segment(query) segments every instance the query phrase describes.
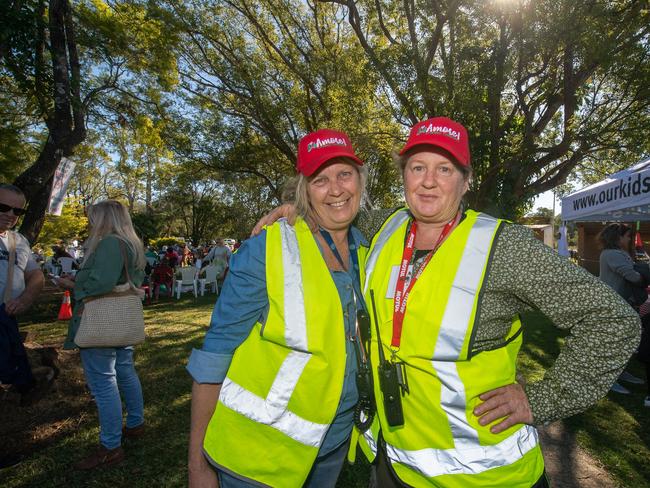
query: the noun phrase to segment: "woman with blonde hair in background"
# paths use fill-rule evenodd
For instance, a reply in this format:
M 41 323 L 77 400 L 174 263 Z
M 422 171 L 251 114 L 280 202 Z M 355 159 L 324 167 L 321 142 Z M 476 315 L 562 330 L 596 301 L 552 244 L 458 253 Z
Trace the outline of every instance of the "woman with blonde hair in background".
M 85 256 L 83 264 L 75 277 L 62 277 L 57 283 L 64 288 L 74 289 L 75 305 L 64 348 L 71 349 L 78 347 L 74 341 L 81 319 L 84 299 L 108 294 L 118 285 L 131 281 L 136 288 L 140 285 L 144 276 L 145 260 L 143 244 L 136 234 L 127 210 L 120 202 L 113 200 L 104 200 L 88 208 L 89 236 L 85 244 Z M 122 437 L 140 437 L 144 431 L 143 400 L 141 384 L 134 366 L 133 346 L 121 347 L 80 348 L 80 355 L 86 380 L 97 404 L 100 426 L 100 447 L 75 465 L 76 469 L 85 470 L 117 464 L 125 459 L 121 444 Z M 126 427 L 122 428 L 122 401 L 121 392 L 127 411 Z

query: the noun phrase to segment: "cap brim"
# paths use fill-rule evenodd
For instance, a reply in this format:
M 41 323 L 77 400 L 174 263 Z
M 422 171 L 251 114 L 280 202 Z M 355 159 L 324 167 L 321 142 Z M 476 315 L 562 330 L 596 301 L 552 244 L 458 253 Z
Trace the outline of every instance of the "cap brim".
M 314 165 L 313 169 L 310 169 L 309 173 L 302 171 L 305 176 L 310 176 L 328 162 L 333 159 L 343 157 L 353 160 L 358 166 L 363 166 L 363 161 L 356 156 L 349 153 L 349 152 L 342 151 L 338 152 L 331 153 L 327 155 L 326 159 L 318 162 L 318 164 Z
M 417 141 L 406 144 L 401 150 L 398 154 L 402 156 L 407 152 L 412 149 L 418 146 L 428 146 L 441 148 L 453 156 L 454 159 L 460 164 L 464 166 L 469 166 L 469 163 L 467 161 L 463 161 L 455 152 L 455 144 L 451 142 L 447 145 L 443 139 L 441 142 L 433 142 Z

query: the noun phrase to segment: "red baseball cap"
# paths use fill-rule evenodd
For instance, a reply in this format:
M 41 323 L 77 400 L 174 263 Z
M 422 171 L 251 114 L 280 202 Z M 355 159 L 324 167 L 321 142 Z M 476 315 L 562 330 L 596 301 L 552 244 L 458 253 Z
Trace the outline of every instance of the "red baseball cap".
M 331 159 L 338 157 L 345 157 L 351 159 L 360 166 L 364 164 L 355 154 L 348 136 L 343 132 L 327 129 L 322 129 L 306 135 L 299 141 L 296 170 L 306 176 L 310 176 Z
M 413 126 L 406 144 L 398 154 L 402 155 L 412 148 L 419 145 L 429 145 L 441 148 L 447 151 L 463 166 L 470 167 L 471 165 L 470 161 L 469 140 L 467 131 L 464 126 L 446 117 L 436 117 L 420 122 Z

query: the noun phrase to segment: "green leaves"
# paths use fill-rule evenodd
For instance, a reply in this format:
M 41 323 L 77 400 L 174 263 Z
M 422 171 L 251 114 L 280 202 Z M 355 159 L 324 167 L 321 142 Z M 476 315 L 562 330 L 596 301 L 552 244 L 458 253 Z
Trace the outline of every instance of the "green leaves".
M 47 215 L 36 244 L 44 250 L 48 250 L 52 246 L 61 243 L 66 243 L 70 242 L 74 239 L 79 239 L 86 235 L 88 222 L 84 212 L 84 207 L 78 199 L 74 198 L 67 198 L 60 216 L 51 215 Z
M 279 202 L 284 182 L 294 174 L 296 143 L 303 134 L 326 126 L 346 131 L 371 171 L 367 191 L 374 205 L 395 206 L 401 198 L 401 181 L 391 162 L 390 152 L 404 141 L 409 125 L 428 116 L 446 115 L 464 123 L 470 131 L 474 180 L 468 198 L 473 207 L 507 217 L 519 216 L 536 194 L 560 185 L 571 175 L 584 173 L 584 181 L 649 152 L 647 133 L 650 111 L 649 18 L 641 2 L 625 1 L 592 3 L 550 0 L 511 2 L 360 0 L 356 2 L 283 0 L 160 0 L 82 0 L 71 4 L 79 61 L 79 97 L 71 97 L 71 109 L 77 106 L 77 120 L 86 120 L 101 171 L 88 180 L 92 195 L 123 197 L 134 211 L 163 212 L 173 226 L 196 235 L 198 231 L 189 220 L 175 219 L 180 201 L 168 192 L 173 185 L 189 189 L 193 183 L 218 190 L 247 223 Z M 0 36 L 1 80 L 8 90 L 0 96 L 0 156 L 2 176 L 13 177 L 36 158 L 55 104 L 45 1 L 31 0 L 2 9 Z
M 593 3 L 545 1 L 509 3 L 461 2 L 432 2 L 412 4 L 385 0 L 380 2 L 352 2 L 348 4 L 350 22 L 369 62 L 394 100 L 400 115 L 411 123 L 425 116 L 448 115 L 466 124 L 471 135 L 475 183 L 469 196 L 472 205 L 480 209 L 489 208 L 501 215 L 514 217 L 532 196 L 562 183 L 581 161 L 637 138 L 649 124 L 650 102 L 647 87 L 648 54 L 647 41 L 649 30 L 648 13 L 639 2 Z M 633 151 L 637 157 L 644 152 L 638 148 Z
M 99 0 L 90 0 L 77 3 L 76 12 L 85 35 L 79 39 L 86 47 L 88 56 L 99 62 L 103 60 L 121 64 L 140 80 L 150 78 L 156 82 L 162 90 L 172 90 L 178 82 L 176 59 L 171 48 L 177 41 L 174 30 L 166 27 L 164 18 L 159 17 L 157 7 L 137 2 L 106 2 Z

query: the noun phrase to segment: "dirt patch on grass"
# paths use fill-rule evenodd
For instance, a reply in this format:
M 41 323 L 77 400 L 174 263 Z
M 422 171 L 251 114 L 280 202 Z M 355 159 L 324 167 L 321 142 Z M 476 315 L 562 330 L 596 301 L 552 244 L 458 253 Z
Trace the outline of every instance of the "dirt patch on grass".
M 575 435 L 568 430 L 561 421 L 539 428 L 538 427 L 547 474 L 553 488 L 613 488 L 618 486 L 603 467 L 591 456 L 578 446 Z
M 87 417 L 89 412 L 94 412 L 93 401 L 86 388 L 80 363 L 78 351 L 63 351 L 59 345 L 52 345 L 58 354 L 57 364 L 60 371 L 51 388 L 37 403 L 28 407 L 20 407 L 20 395 L 11 391 L 0 391 L 0 437 L 3 441 L 0 445 L 0 468 L 19 463 L 36 452 L 56 442 L 60 439 L 74 432 Z M 34 348 L 34 344 L 25 344 L 29 348 Z

